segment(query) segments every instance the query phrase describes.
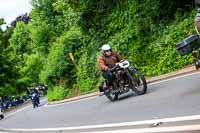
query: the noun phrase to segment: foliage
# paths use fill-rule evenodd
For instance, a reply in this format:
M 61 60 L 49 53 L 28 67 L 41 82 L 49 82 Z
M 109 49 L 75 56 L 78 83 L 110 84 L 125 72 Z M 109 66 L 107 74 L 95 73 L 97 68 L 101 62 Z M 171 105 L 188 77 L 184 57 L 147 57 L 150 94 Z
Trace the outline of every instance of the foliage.
M 131 61 L 133 65 L 141 70 L 145 75 L 150 76 L 158 75 L 176 70 L 181 68 L 188 64 L 192 63 L 192 59 L 190 55 L 181 57 L 178 54 L 175 47 L 177 43 L 195 32 L 193 25 L 194 17 L 196 13 L 194 9 L 194 3 L 190 0 L 181 1 L 181 0 L 127 0 L 44 0 L 32 0 L 33 9 L 30 14 L 31 21 L 27 24 L 22 21 L 17 23 L 16 27 L 10 27 L 5 32 L 0 29 L 0 68 L 4 68 L 2 72 L 0 70 L 0 94 L 8 93 L 7 88 L 12 93 L 23 91 L 29 86 L 34 86 L 38 84 L 46 84 L 50 89 L 48 93 L 49 101 L 60 100 L 70 95 L 77 95 L 90 92 L 97 89 L 103 80 L 97 66 L 97 57 L 101 54 L 99 49 L 104 43 L 108 43 L 112 46 L 113 50 L 117 51 L 127 59 Z M 0 26 L 4 23 L 1 19 Z
M 49 90 L 48 93 L 48 101 L 55 101 L 64 99 L 64 97 L 65 97 L 67 93 L 66 88 L 65 88 L 61 86 L 55 86 L 55 87 Z
M 80 37 L 80 33 L 79 29 L 75 28 L 72 27 L 69 31 L 60 36 L 56 42 L 52 45 L 50 52 L 48 55 L 47 62 L 48 63 L 44 65 L 44 68 L 42 72 L 41 73 L 41 80 L 47 84 L 50 85 L 68 85 L 72 86 L 73 82 L 74 84 L 75 72 L 75 67 L 71 60 L 70 59 L 69 53 L 74 53 L 77 48 L 80 44 L 81 46 Z
M 21 79 L 20 80 L 21 82 L 25 82 L 27 85 L 31 86 L 35 86 L 39 84 L 40 83 L 39 79 L 39 75 L 42 67 L 43 67 L 43 61 L 44 59 L 38 55 L 36 54 L 32 54 L 30 55 L 26 55 L 25 59 L 26 61 L 23 67 L 21 67 L 20 72 L 23 75 Z
M 25 53 L 29 53 L 30 51 L 29 45 L 28 45 L 30 42 L 31 41 L 29 35 L 29 30 L 27 26 L 22 22 L 18 22 L 20 23 L 17 23 L 17 27 L 14 30 L 14 32 L 11 37 L 10 40 L 9 39 L 11 45 L 14 49 L 17 55 L 19 55 L 23 61 L 23 57 Z

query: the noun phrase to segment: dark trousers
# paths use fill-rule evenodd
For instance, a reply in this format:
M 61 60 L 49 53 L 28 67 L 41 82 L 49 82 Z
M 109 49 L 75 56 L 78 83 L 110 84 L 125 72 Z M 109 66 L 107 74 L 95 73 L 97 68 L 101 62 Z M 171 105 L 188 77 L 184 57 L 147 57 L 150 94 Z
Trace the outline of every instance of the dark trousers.
M 109 85 L 113 80 L 113 74 L 109 71 L 105 71 L 102 73 L 102 77 L 103 76 L 105 80 L 107 85 Z M 99 91 L 101 92 L 105 91 L 104 90 L 103 86 L 104 80 L 99 88 Z
M 112 82 L 113 78 L 113 74 L 109 71 L 104 71 L 102 75 L 103 75 L 104 79 L 109 83 Z

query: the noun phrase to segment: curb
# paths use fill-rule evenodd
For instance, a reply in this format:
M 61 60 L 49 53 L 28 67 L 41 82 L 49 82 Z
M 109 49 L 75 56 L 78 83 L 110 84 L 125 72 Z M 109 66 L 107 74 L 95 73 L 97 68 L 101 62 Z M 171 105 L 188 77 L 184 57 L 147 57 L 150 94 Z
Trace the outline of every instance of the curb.
M 152 78 L 147 78 L 147 83 L 150 83 L 158 81 L 167 79 L 178 76 L 183 75 L 189 73 L 197 72 L 198 70 L 195 69 L 197 68 L 193 65 L 188 67 L 187 67 L 176 71 L 160 75 L 161 76 L 150 77 Z
M 78 100 L 87 98 L 96 96 L 100 93 L 97 92 L 93 92 L 95 93 L 92 93 L 80 96 L 67 99 L 59 101 L 52 102 L 48 102 L 48 105 L 60 104 L 63 103 L 70 102 Z
M 149 83 L 150 83 L 158 81 L 167 79 L 178 76 L 186 74 L 195 72 L 197 71 L 194 65 L 187 67 L 173 72 L 167 73 L 162 75 L 149 78 L 146 78 L 148 84 Z M 92 93 L 84 95 L 71 98 L 59 101 L 52 102 L 48 102 L 48 105 L 52 105 L 64 103 L 75 101 L 83 99 L 92 97 L 97 96 L 98 96 L 99 92 L 96 92 Z

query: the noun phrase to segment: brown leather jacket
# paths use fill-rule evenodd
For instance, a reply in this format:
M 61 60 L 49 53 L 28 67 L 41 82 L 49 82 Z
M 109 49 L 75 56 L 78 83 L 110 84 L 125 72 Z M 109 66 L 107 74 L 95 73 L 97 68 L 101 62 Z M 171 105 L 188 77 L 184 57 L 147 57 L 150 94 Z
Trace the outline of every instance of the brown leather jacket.
M 97 61 L 98 61 L 99 67 L 101 70 L 101 71 L 105 71 L 107 68 L 112 66 L 116 63 L 122 60 L 123 58 L 121 56 L 114 52 L 112 52 L 111 56 L 107 57 L 108 56 L 102 55 L 100 56 Z

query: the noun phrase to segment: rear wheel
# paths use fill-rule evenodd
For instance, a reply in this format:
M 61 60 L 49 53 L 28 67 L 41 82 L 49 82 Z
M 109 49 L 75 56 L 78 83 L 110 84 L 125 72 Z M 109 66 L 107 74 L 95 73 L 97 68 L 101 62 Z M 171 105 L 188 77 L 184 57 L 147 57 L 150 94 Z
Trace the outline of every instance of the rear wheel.
M 130 84 L 131 89 L 139 95 L 142 95 L 146 93 L 147 88 L 147 84 L 145 79 L 143 75 L 139 71 L 134 69 L 135 70 L 131 69 L 133 70 L 130 70 L 129 77 L 130 81 L 129 86 Z

